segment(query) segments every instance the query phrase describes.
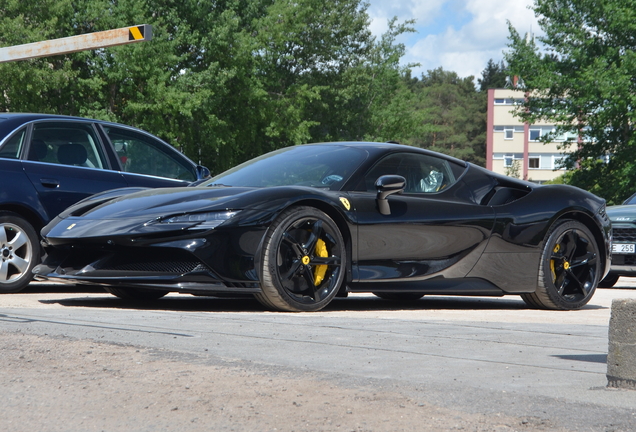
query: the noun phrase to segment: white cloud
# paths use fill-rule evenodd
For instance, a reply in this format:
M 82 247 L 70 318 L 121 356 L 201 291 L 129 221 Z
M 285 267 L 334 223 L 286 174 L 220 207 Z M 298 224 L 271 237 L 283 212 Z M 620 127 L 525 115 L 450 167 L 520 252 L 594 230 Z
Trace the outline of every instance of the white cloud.
M 448 0 L 405 0 L 397 2 L 394 0 L 371 0 L 368 12 L 371 19 L 371 29 L 374 35 L 379 35 L 383 33 L 387 30 L 387 22 L 391 19 L 396 16 L 402 21 L 410 19 L 416 18 L 419 26 L 429 24 L 437 16 L 443 5 Z
M 490 58 L 498 62 L 504 58 L 502 52 L 507 48 L 508 20 L 522 34 L 531 31 L 538 32 L 539 28 L 533 11 L 527 8 L 534 0 L 467 0 L 463 1 L 451 0 L 414 0 L 406 1 L 394 6 L 392 2 L 384 0 L 370 0 L 369 14 L 372 20 L 371 29 L 377 36 L 386 30 L 386 20 L 396 15 L 402 21 L 409 19 L 416 19 L 419 33 L 406 39 L 407 51 L 403 63 L 420 63 L 422 67 L 414 68 L 413 75 L 418 76 L 428 70 L 442 67 L 446 70 L 454 71 L 463 77 L 471 75 L 478 79 Z

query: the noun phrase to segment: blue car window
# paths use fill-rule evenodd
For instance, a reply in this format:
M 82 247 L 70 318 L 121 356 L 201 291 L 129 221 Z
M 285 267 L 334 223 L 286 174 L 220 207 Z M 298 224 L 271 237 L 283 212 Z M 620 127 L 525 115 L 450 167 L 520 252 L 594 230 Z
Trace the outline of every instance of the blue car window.
M 23 148 L 26 134 L 26 128 L 23 128 L 8 139 L 4 143 L 0 149 L 0 157 L 10 159 L 18 159 Z
M 195 181 L 197 178 L 192 166 L 185 162 L 184 158 L 179 158 L 179 153 L 170 151 L 169 145 L 156 140 L 149 136 L 125 129 L 111 126 L 103 126 L 116 151 L 125 172 L 163 177 L 189 181 Z
M 107 167 L 101 146 L 94 129 L 90 123 L 55 122 L 43 122 L 34 124 L 32 137 L 29 148 L 27 159 L 33 161 L 103 169 Z

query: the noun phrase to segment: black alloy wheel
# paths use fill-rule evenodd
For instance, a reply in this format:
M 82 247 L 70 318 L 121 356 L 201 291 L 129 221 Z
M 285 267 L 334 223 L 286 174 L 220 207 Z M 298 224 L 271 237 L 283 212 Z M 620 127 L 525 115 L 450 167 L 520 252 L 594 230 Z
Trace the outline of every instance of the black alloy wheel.
M 599 249 L 594 237 L 588 228 L 578 221 L 566 220 L 560 222 L 550 230 L 546 238 L 539 267 L 538 284 L 535 293 L 521 295 L 524 301 L 531 306 L 545 309 L 568 310 L 579 309 L 589 302 L 594 293 L 599 281 L 600 269 Z
M 31 270 L 40 260 L 40 247 L 37 233 L 31 224 L 14 212 L 0 212 L 0 293 L 12 293 L 21 291 L 29 284 L 33 277 Z
M 264 239 L 260 276 L 262 292 L 254 295 L 262 304 L 271 309 L 283 311 L 316 311 L 325 307 L 338 292 L 344 280 L 346 265 L 346 250 L 343 237 L 337 225 L 327 214 L 313 207 L 294 207 L 285 211 L 272 223 Z

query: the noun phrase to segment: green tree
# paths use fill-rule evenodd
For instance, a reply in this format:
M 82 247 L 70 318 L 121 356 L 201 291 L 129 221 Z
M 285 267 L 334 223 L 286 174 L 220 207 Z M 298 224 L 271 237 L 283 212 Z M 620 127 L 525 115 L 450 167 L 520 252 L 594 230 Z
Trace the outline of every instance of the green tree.
M 491 88 L 504 88 L 506 84 L 506 80 L 508 76 L 508 71 L 503 59 L 500 63 L 496 63 L 493 59 L 489 59 L 485 69 L 482 72 L 482 77 L 477 79 L 481 92 Z
M 546 121 L 559 125 L 556 134 L 569 134 L 572 141 L 579 141 L 567 161 L 567 168 L 579 167 L 565 180 L 572 184 L 588 189 L 607 199 L 609 203 L 617 203 L 633 193 L 636 185 L 636 140 L 634 136 L 636 77 L 636 9 L 632 0 L 535 0 L 533 8 L 545 35 L 534 40 L 520 36 L 510 25 L 510 52 L 505 56 L 511 74 L 520 76 L 530 97 L 518 115 L 530 122 Z
M 481 165 L 485 163 L 486 96 L 484 92 L 477 92 L 473 75 L 462 79 L 454 72 L 448 71 L 438 68 L 409 81 L 409 86 L 416 97 L 415 110 L 419 112 L 423 123 L 417 134 L 411 137 L 407 142 L 416 146 L 430 149 Z
M 0 110 L 42 112 L 77 115 L 113 120 L 143 128 L 169 141 L 190 156 L 217 172 L 269 150 L 310 141 L 372 138 L 377 139 L 400 139 L 413 124 L 407 92 L 401 80 L 405 70 L 398 65 L 404 50 L 394 39 L 401 33 L 410 30 L 408 23 L 398 24 L 393 20 L 386 36 L 376 41 L 370 33 L 366 4 L 359 0 L 219 0 L 215 2 L 158 0 L 43 0 L 36 2 L 0 0 L 0 44 L 4 46 L 68 36 L 144 23 L 153 25 L 153 40 L 149 42 L 0 65 L 0 86 L 4 92 L 0 102 Z

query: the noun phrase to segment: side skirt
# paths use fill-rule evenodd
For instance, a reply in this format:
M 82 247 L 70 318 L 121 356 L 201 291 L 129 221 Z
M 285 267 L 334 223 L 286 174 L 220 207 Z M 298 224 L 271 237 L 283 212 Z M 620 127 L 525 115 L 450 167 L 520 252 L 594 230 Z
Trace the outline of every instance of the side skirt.
M 358 282 L 349 284 L 349 292 L 418 292 L 426 294 L 452 295 L 504 296 L 506 293 L 493 284 L 485 280 L 477 278 L 460 278 L 456 279 L 434 278 L 425 281 L 403 282 Z

